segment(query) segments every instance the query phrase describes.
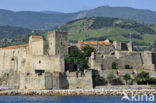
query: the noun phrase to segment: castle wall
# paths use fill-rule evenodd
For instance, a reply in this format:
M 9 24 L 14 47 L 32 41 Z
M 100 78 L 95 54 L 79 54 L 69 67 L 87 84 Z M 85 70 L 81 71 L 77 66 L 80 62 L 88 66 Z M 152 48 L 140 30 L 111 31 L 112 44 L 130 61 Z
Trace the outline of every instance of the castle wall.
M 135 52 L 121 51 L 117 51 L 116 50 L 115 55 L 105 55 L 102 57 L 97 56 L 95 59 L 90 59 L 90 64 L 92 69 L 101 70 L 108 69 L 112 69 L 112 64 L 114 61 L 117 65 L 117 68 L 121 68 L 124 69 L 126 64 L 127 65 L 128 65 L 134 68 L 135 69 L 143 68 L 143 65 L 144 59 L 141 58 L 143 58 L 140 52 Z
M 32 56 L 32 68 L 33 72 L 35 70 L 45 70 L 45 72 L 52 72 L 50 73 L 55 72 L 64 72 L 65 68 L 64 70 L 65 65 L 64 62 L 64 58 L 60 56 Z
M 123 68 L 124 70 L 125 66 L 125 65 L 129 65 L 129 66 L 134 68 L 135 69 L 144 69 L 155 70 L 156 66 L 156 53 L 150 52 L 148 51 L 140 52 L 120 51 L 115 51 L 115 55 L 105 55 L 102 57 L 97 56 L 96 58 L 92 59 L 90 57 L 90 65 L 92 69 L 100 70 L 107 69 L 111 69 L 112 67 L 112 62 L 116 62 L 117 66 L 117 68 Z
M 112 69 L 112 64 L 113 62 L 117 62 L 119 60 L 114 56 L 104 56 L 103 61 L 102 59 L 102 63 L 103 69 Z
M 45 76 L 44 75 L 40 76 L 24 76 L 24 74 L 22 75 L 21 73 L 20 80 L 20 89 L 35 89 L 33 90 L 38 89 L 45 89 Z
M 81 44 L 81 46 L 79 47 L 81 50 L 81 47 L 88 45 L 96 49 L 96 52 L 104 55 L 110 54 L 114 51 L 114 47 L 112 45 L 98 44 L 93 45 L 89 44 Z
M 90 58 L 89 60 L 89 64 L 91 69 L 94 69 L 99 71 L 107 69 L 111 69 L 112 67 L 112 62 L 116 62 L 119 60 L 115 57 L 117 56 L 111 55 L 106 55 L 102 56 L 99 55 L 95 56 L 95 58 Z
M 77 88 L 82 89 L 92 89 L 93 87 L 92 75 L 92 71 L 85 71 L 85 76 L 81 76 L 80 72 L 78 76 L 79 77 L 77 77 L 75 72 L 71 73 L 73 72 L 69 73 L 67 73 L 67 78 L 69 85 L 69 89 L 74 89 L 76 88 L 79 89 Z
M 97 53 L 98 52 L 102 54 L 110 54 L 114 51 L 114 47 L 112 45 L 108 46 L 103 44 L 104 45 L 98 45 L 97 49 Z
M 118 53 L 119 56 L 117 62 L 116 60 L 117 64 L 117 67 L 120 68 L 125 68 L 125 65 L 128 65 L 134 68 L 134 69 L 138 69 L 142 68 L 143 63 L 142 56 L 140 52 L 129 52 L 125 51 L 127 52 L 123 51 L 118 51 L 119 55 Z
M 155 70 L 156 66 L 155 68 L 156 64 L 156 54 L 148 51 L 143 51 L 145 52 L 142 52 L 143 66 L 144 69 L 148 69 Z
M 0 50 L 0 70 L 2 74 L 3 70 L 5 73 L 5 71 L 9 71 L 11 69 L 15 71 L 19 71 L 22 65 L 22 61 L 24 58 L 24 54 L 26 54 L 26 48 L 24 47 L 22 48 L 12 49 L 4 50 Z
M 3 76 L 7 75 L 7 78 L 1 81 L 3 82 L 2 85 L 7 86 L 5 85 L 12 87 L 18 87 L 19 85 L 19 72 L 20 72 L 22 68 L 23 62 L 22 62 L 25 57 L 24 56 L 25 52 L 26 54 L 26 49 L 24 46 L 23 48 L 13 49 L 4 50 L 0 50 L 0 78 L 3 78 Z
M 48 72 L 46 72 L 41 75 L 32 75 L 34 76 L 30 75 L 32 76 L 22 75 L 20 76 L 21 80 L 20 82 L 21 86 L 20 84 L 20 89 L 34 89 L 32 90 L 41 89 L 47 90 L 58 89 L 62 89 L 63 84 L 62 87 L 60 84 L 62 84 L 60 81 L 61 76 L 59 72 L 52 73 Z M 68 81 L 62 81 L 66 83 Z

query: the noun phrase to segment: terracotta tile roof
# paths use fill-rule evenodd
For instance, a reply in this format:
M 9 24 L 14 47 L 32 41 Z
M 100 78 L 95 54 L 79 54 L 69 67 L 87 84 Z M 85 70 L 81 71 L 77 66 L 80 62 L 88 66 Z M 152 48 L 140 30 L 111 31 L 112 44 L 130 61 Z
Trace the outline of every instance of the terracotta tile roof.
M 78 44 L 89 44 L 93 45 L 102 44 L 109 46 L 111 43 L 108 41 L 79 41 Z
M 43 38 L 42 36 L 32 36 L 32 38 L 44 39 Z
M 2 50 L 13 49 L 19 48 L 22 47 L 26 47 L 30 45 L 28 44 L 25 44 L 21 45 L 10 46 L 3 48 L 2 49 Z

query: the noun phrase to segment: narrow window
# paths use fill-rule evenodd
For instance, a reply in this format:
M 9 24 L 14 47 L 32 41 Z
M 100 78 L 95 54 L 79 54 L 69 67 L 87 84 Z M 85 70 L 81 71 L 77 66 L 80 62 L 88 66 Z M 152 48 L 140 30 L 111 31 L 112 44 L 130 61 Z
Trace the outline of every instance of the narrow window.
M 14 61 L 16 59 L 12 58 L 11 57 L 11 61 Z
M 39 64 L 41 64 L 41 61 L 39 59 Z

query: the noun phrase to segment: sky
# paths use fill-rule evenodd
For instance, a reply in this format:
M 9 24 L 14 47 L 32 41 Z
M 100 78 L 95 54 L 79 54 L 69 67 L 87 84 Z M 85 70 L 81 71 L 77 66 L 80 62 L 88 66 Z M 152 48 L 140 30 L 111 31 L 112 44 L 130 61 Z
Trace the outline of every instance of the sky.
M 54 11 L 67 12 L 75 12 L 85 10 L 92 9 L 97 7 L 106 5 L 113 6 L 131 7 L 141 9 L 147 9 L 151 10 L 156 11 L 156 0 L 0 0 L 0 9 L 4 9 L 16 11 L 46 11 L 44 10 L 50 11 Z

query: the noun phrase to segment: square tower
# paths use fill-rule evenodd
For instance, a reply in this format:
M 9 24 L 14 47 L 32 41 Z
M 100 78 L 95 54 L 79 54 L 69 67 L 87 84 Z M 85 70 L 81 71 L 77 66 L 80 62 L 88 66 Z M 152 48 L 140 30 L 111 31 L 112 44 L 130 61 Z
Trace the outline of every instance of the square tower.
M 33 55 L 44 55 L 44 41 L 42 36 L 30 36 L 29 39 L 29 44 L 30 54 Z
M 52 31 L 48 32 L 48 47 L 49 55 L 56 55 L 67 56 L 68 54 L 68 33 L 66 32 L 55 31 Z

